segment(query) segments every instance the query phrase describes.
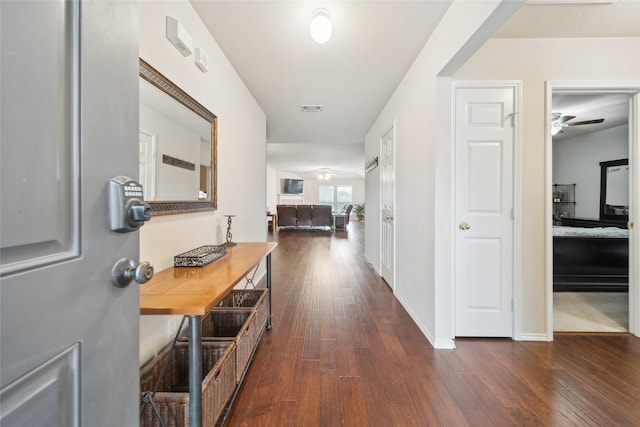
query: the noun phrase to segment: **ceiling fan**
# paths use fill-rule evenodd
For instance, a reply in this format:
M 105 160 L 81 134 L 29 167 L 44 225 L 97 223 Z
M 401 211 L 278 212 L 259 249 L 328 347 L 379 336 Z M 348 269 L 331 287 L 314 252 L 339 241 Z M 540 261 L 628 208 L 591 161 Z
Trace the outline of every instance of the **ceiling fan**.
M 329 180 L 334 177 L 336 176 L 336 174 L 331 172 L 329 172 L 327 168 L 322 168 L 321 172 L 318 175 L 318 179 L 321 180 Z
M 562 115 L 562 113 L 552 113 L 552 135 L 556 135 L 564 133 L 563 128 L 568 127 L 584 125 L 598 124 L 604 122 L 604 118 L 590 120 L 571 122 L 568 121 L 573 120 L 577 116 L 566 115 Z

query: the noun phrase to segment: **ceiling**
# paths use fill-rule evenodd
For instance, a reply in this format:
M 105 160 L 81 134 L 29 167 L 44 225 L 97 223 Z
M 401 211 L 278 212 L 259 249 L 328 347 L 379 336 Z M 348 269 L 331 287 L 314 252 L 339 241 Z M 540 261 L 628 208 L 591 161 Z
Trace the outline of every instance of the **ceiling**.
M 194 8 L 267 116 L 267 164 L 277 170 L 292 172 L 306 179 L 315 179 L 323 169 L 335 174 L 335 179 L 352 179 L 364 177 L 364 137 L 450 4 L 450 0 L 368 1 L 216 1 L 190 0 Z M 525 5 L 495 35 L 502 38 L 535 37 L 569 37 L 640 36 L 640 3 L 636 0 L 618 0 L 615 4 L 579 5 Z M 332 38 L 321 46 L 312 41 L 308 30 L 313 11 L 320 6 L 329 10 L 333 27 Z M 322 111 L 310 113 L 301 111 L 301 105 L 322 105 Z
M 640 0 L 618 0 L 614 3 L 577 4 L 527 4 L 519 10 L 494 34 L 494 38 L 567 38 L 590 37 L 640 37 Z M 564 133 L 554 136 L 553 140 L 558 141 L 622 125 L 628 122 L 628 107 L 629 95 L 619 94 L 581 94 L 553 93 L 552 111 L 577 117 L 568 123 L 604 118 L 603 122 L 599 124 L 565 127 Z
M 552 110 L 563 115 L 577 116 L 566 123 L 572 123 L 604 118 L 603 122 L 599 124 L 589 124 L 576 126 L 572 126 L 563 128 L 564 133 L 553 136 L 553 142 L 611 128 L 623 125 L 628 123 L 629 107 L 630 94 L 576 94 L 554 93 L 552 97 Z

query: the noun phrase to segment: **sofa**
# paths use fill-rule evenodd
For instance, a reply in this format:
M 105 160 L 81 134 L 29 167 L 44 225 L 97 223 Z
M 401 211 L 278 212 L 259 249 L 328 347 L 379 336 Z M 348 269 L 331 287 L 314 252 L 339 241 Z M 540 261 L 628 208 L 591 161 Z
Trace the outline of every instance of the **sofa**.
M 277 205 L 277 223 L 278 227 L 308 227 L 312 228 L 319 227 L 332 227 L 332 210 L 331 206 L 325 205 Z

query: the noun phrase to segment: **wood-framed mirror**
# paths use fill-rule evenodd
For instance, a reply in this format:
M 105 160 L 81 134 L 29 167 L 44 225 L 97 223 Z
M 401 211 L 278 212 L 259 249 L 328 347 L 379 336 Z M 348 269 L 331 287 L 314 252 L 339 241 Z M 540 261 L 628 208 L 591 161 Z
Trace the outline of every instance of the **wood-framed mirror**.
M 600 205 L 600 220 L 608 220 L 618 222 L 624 224 L 628 221 L 629 205 L 629 174 L 628 159 L 621 159 L 617 160 L 600 162 L 601 172 Z
M 140 68 L 140 181 L 144 189 L 144 199 L 151 207 L 152 215 L 164 215 L 213 210 L 217 208 L 217 117 L 210 111 L 141 58 L 139 62 Z

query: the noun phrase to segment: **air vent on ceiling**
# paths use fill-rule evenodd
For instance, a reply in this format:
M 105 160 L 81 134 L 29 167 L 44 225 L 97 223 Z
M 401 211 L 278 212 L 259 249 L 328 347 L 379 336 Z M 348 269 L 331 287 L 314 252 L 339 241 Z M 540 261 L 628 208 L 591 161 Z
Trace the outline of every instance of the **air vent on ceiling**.
M 321 112 L 323 107 L 322 105 L 301 105 L 301 107 L 300 107 L 302 112 Z

